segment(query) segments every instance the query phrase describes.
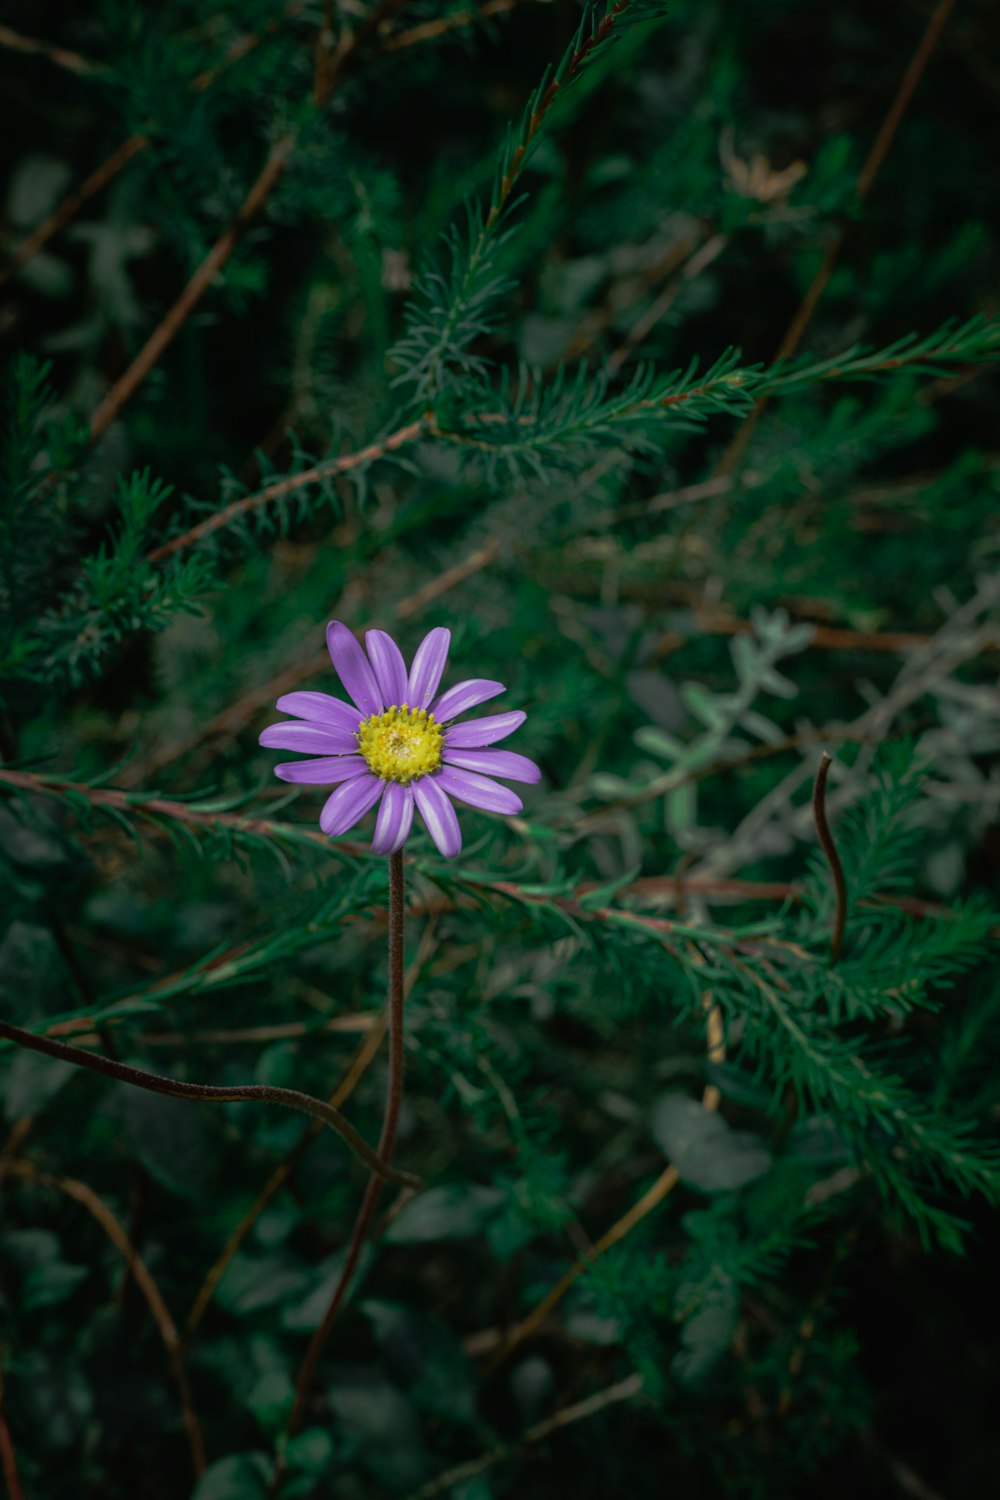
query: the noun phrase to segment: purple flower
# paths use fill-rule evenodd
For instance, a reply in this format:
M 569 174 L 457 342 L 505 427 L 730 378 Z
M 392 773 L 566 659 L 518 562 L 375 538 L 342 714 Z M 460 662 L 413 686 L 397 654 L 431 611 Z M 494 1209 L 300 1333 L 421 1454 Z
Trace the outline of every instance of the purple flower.
M 489 748 L 521 726 L 526 714 L 516 710 L 454 724 L 460 715 L 506 690 L 500 682 L 470 678 L 438 694 L 451 639 L 448 628 L 431 629 L 418 648 L 408 673 L 398 645 L 383 631 L 366 632 L 367 656 L 346 625 L 331 621 L 326 630 L 331 660 L 353 703 L 318 692 L 297 691 L 278 699 L 277 709 L 297 717 L 270 726 L 260 735 L 261 746 L 305 752 L 316 758 L 276 765 L 275 772 L 280 779 L 300 784 L 337 785 L 322 809 L 319 826 L 328 836 L 342 835 L 378 804 L 373 846 L 377 853 L 390 854 L 404 846 L 417 810 L 442 856 L 458 855 L 463 840 L 451 798 L 490 812 L 512 815 L 522 811 L 521 798 L 491 777 L 535 784 L 542 774 L 534 762 L 514 752 Z

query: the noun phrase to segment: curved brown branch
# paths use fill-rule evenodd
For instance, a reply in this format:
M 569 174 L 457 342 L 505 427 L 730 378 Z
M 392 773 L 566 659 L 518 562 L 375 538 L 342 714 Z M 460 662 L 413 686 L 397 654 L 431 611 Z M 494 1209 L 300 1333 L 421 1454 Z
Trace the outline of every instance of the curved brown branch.
M 339 1111 L 327 1103 L 295 1090 L 266 1085 L 220 1086 L 187 1083 L 158 1075 L 24 1029 L 0 1019 L 0 1037 L 41 1053 L 151 1092 L 206 1103 L 256 1102 L 277 1104 L 312 1116 L 338 1133 L 376 1177 L 406 1186 L 418 1185 L 418 1180 L 410 1174 L 397 1171 L 384 1163 L 381 1152 L 376 1153 Z
M 244 1242 L 269 1202 L 291 1176 L 323 1129 L 319 1122 L 313 1121 L 296 1144 L 274 1170 L 255 1201 L 232 1232 L 224 1247 L 204 1278 L 187 1319 L 186 1335 L 189 1339 L 200 1322 L 229 1264 Z M 338 1109 L 342 1107 L 377 1054 L 386 1029 L 384 1018 L 370 1028 L 342 1081 L 329 1099 L 330 1106 Z
M 54 1189 L 75 1200 L 90 1212 L 125 1259 L 128 1267 L 148 1306 L 167 1352 L 178 1393 L 196 1477 L 205 1469 L 205 1453 L 199 1422 L 193 1405 L 184 1362 L 182 1346 L 178 1330 L 154 1279 L 117 1217 L 104 1201 L 85 1183 L 74 1179 L 53 1177 L 40 1171 L 23 1159 L 3 1163 L 3 1173 L 42 1187 Z

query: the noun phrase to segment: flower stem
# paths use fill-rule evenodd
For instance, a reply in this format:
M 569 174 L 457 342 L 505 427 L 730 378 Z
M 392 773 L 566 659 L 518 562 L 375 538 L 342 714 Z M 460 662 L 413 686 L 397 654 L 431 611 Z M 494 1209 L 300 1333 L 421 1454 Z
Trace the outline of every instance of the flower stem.
M 389 1022 L 389 1081 L 378 1155 L 384 1169 L 388 1167 L 394 1146 L 403 1092 L 404 1060 L 404 878 L 402 851 L 389 855 L 389 971 L 388 994 Z M 294 1435 L 300 1423 L 319 1357 L 346 1296 L 359 1261 L 385 1178 L 374 1173 L 369 1180 L 352 1235 L 343 1269 L 322 1322 L 312 1338 L 298 1377 L 295 1400 L 285 1434 L 286 1442 Z M 278 1494 L 284 1468 L 284 1459 L 280 1457 L 272 1493 Z

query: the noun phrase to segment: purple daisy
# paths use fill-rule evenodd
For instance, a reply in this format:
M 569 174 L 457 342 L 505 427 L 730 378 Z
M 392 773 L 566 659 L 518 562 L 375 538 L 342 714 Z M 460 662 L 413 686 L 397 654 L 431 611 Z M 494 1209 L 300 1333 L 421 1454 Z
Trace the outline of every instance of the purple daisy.
M 471 678 L 437 695 L 451 642 L 448 628 L 431 629 L 418 648 L 408 674 L 400 649 L 385 631 L 366 632 L 367 656 L 347 626 L 333 621 L 327 626 L 327 644 L 333 664 L 353 703 L 348 703 L 321 692 L 299 691 L 281 697 L 276 707 L 296 717 L 268 727 L 260 736 L 261 746 L 305 752 L 319 757 L 275 766 L 276 775 L 287 782 L 321 785 L 339 784 L 327 800 L 320 815 L 320 827 L 329 837 L 345 833 L 378 803 L 373 849 L 380 854 L 392 854 L 405 844 L 416 808 L 442 856 L 455 857 L 462 847 L 461 831 L 451 798 L 486 811 L 510 815 L 522 811 L 521 798 L 491 777 L 531 783 L 540 781 L 540 769 L 529 759 L 514 752 L 489 748 L 522 725 L 526 714 L 517 710 L 454 724 L 458 716 L 505 691 L 501 682 Z

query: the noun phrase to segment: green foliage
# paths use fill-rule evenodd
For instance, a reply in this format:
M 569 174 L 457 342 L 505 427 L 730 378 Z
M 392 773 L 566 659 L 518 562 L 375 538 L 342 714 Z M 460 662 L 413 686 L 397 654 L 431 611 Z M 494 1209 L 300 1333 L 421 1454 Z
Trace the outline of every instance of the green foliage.
M 108 4 L 84 18 L 62 6 L 30 23 L 41 51 L 0 36 L 8 126 L 0 475 L 0 999 L 5 1023 L 190 1083 L 257 1084 L 331 1097 L 368 1143 L 378 1141 L 386 1088 L 384 1050 L 370 1047 L 384 997 L 386 872 L 365 828 L 333 841 L 319 833 L 315 790 L 277 785 L 257 738 L 284 692 L 338 691 L 321 646 L 325 621 L 391 629 L 408 655 L 431 624 L 452 629 L 449 679 L 496 677 L 528 716 L 517 741 L 544 769 L 516 819 L 462 811 L 464 852 L 446 862 L 418 829 L 407 844 L 406 1086 L 395 1162 L 423 1185 L 385 1191 L 349 1297 L 322 1352 L 296 1437 L 284 1441 L 302 1360 L 340 1278 L 366 1175 L 338 1140 L 283 1111 L 164 1098 L 2 1042 L 1 1414 L 26 1496 L 242 1500 L 282 1498 L 728 1495 L 754 1500 L 890 1493 L 902 1481 L 953 1496 L 991 1484 L 988 1307 L 1000 1195 L 997 827 L 1000 817 L 996 202 L 983 105 L 998 18 L 977 0 L 930 54 L 874 178 L 859 176 L 925 23 L 919 14 L 801 0 L 367 5 Z M 824 805 L 847 885 L 842 911 L 809 796 L 823 750 L 832 755 Z M 821 268 L 833 268 L 786 359 L 775 357 Z

